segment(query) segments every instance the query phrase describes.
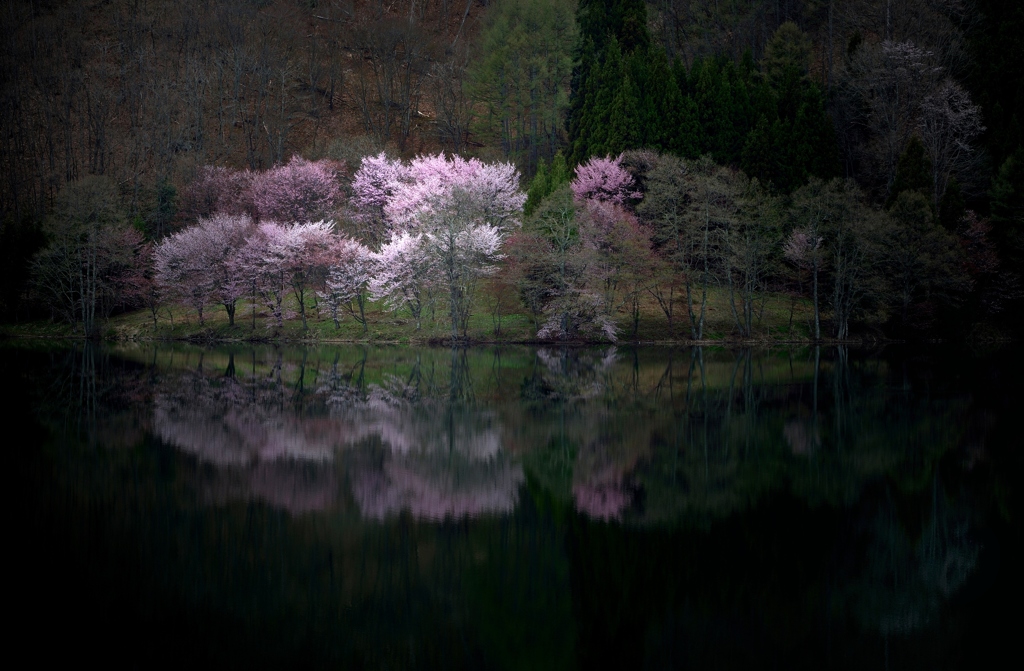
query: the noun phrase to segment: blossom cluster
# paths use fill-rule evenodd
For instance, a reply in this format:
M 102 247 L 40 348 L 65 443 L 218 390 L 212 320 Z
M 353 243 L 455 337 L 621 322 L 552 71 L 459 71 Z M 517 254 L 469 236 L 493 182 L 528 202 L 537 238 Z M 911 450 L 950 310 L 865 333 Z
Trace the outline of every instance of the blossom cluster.
M 289 163 L 259 174 L 214 167 L 202 168 L 187 197 L 198 222 L 165 239 L 154 251 L 156 281 L 166 296 L 195 308 L 202 324 L 204 305 L 223 304 L 233 324 L 236 302 L 244 298 L 269 310 L 275 326 L 282 327 L 291 293 L 305 324 L 307 298 L 320 298 L 337 326 L 345 310 L 365 325 L 364 302 L 369 296 L 393 308 L 408 306 L 417 318 L 424 297 L 442 280 L 465 289 L 472 277 L 490 272 L 507 231 L 518 225 L 525 196 L 518 188 L 518 173 L 511 164 L 488 164 L 459 157 L 421 156 L 406 164 L 383 155 L 365 157 L 352 182 L 353 195 L 348 210 L 358 229 L 355 238 L 337 233 L 336 221 L 341 209 L 340 165 L 293 158 Z

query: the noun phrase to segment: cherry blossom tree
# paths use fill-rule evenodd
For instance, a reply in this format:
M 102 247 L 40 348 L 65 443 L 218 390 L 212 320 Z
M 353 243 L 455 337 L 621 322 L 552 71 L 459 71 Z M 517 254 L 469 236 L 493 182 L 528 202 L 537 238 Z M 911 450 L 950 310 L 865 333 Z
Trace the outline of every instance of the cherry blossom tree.
M 288 163 L 255 175 L 252 181 L 252 197 L 261 221 L 297 222 L 333 219 L 341 200 L 341 188 L 338 177 L 342 164 L 325 160 L 312 162 L 295 155 Z
M 196 310 L 200 326 L 204 324 L 204 308 L 211 300 L 214 290 L 211 276 L 208 270 L 208 250 L 199 227 L 194 226 L 182 230 L 166 238 L 155 250 L 155 265 L 157 281 L 166 297 L 179 299 Z
M 250 304 L 251 328 L 255 331 L 257 307 L 264 295 L 264 274 L 269 247 L 269 240 L 267 236 L 265 227 L 262 225 L 255 228 L 245 242 L 230 259 L 229 264 L 233 276 L 241 288 L 244 295 L 248 296 Z
M 232 259 L 255 228 L 249 216 L 219 214 L 206 219 L 165 239 L 156 249 L 154 254 L 157 282 L 168 295 L 180 297 L 198 312 L 200 324 L 204 323 L 203 307 L 214 299 L 224 306 L 229 318 L 229 325 L 233 326 L 236 304 L 245 291 L 244 284 L 238 280 Z
M 281 329 L 286 316 L 284 302 L 289 291 L 293 294 L 301 316 L 304 331 L 308 328 L 305 304 L 309 293 L 318 290 L 326 279 L 334 239 L 331 224 L 322 221 L 288 225 L 283 225 L 276 222 L 263 222 L 248 240 L 235 261 L 239 284 L 262 298 L 273 315 L 276 326 Z
M 273 222 L 262 222 L 236 258 L 240 279 L 246 281 L 248 289 L 265 304 L 270 311 L 277 328 L 282 328 L 286 316 L 284 300 L 290 287 L 290 273 L 295 242 L 292 228 Z
M 609 312 L 607 321 L 611 324 L 611 310 L 618 305 L 626 308 L 631 318 L 633 335 L 637 334 L 640 314 L 640 301 L 646 281 L 652 276 L 654 264 L 650 232 L 640 225 L 635 216 L 611 201 L 589 200 L 581 213 L 583 221 L 581 232 L 585 243 L 593 247 L 596 253 L 593 271 L 590 275 L 591 280 L 603 283 L 604 294 L 603 303 Z
M 809 226 L 793 230 L 783 247 L 783 256 L 801 270 L 809 270 L 812 280 L 812 301 L 814 309 L 814 330 L 816 339 L 820 339 L 820 317 L 819 278 L 824 252 L 822 245 L 823 238 L 817 234 L 817 220 L 812 220 Z
M 247 170 L 240 171 L 220 166 L 204 166 L 198 169 L 195 178 L 184 191 L 182 200 L 181 213 L 187 221 L 197 221 L 217 214 L 240 215 L 244 214 L 255 215 L 255 205 L 252 200 L 252 184 L 255 174 Z
M 968 92 L 952 79 L 946 79 L 929 95 L 921 102 L 921 115 L 918 127 L 925 148 L 931 161 L 933 188 L 932 196 L 933 206 L 937 208 L 951 178 L 955 176 L 964 176 L 977 161 L 977 153 L 970 143 L 985 130 L 982 120 L 980 107 L 973 103 Z
M 575 178 L 571 183 L 572 190 L 577 201 L 582 202 L 587 200 L 606 201 L 623 206 L 628 200 L 641 198 L 642 194 L 636 190 L 634 178 L 621 164 L 621 156 L 616 158 L 607 157 L 601 158 L 595 157 L 577 168 Z
M 539 303 L 541 312 L 546 318 L 538 330 L 537 337 L 548 340 L 569 340 L 591 336 L 615 340 L 616 332 L 605 297 L 606 266 L 599 257 L 598 245 L 600 237 L 596 232 L 585 230 L 591 225 L 585 209 L 576 208 L 571 191 L 567 187 L 556 192 L 542 204 L 530 225 L 534 230 L 515 238 L 510 251 L 515 257 L 512 267 L 519 267 L 521 293 L 533 303 Z
M 299 308 L 303 329 L 308 331 L 308 326 L 305 306 L 307 295 L 322 287 L 327 280 L 328 269 L 333 259 L 333 251 L 336 237 L 332 235 L 332 227 L 330 223 L 319 221 L 297 224 L 286 228 L 286 233 L 281 239 L 285 241 L 286 249 L 284 259 L 290 285 Z
M 245 295 L 245 286 L 234 273 L 232 260 L 254 229 L 254 225 L 249 216 L 218 215 L 200 222 L 199 226 L 208 248 L 207 269 L 212 284 L 213 298 L 224 307 L 229 319 L 229 326 L 234 326 L 237 301 Z
M 511 163 L 486 164 L 474 158 L 468 160 L 456 155 L 449 159 L 442 154 L 417 157 L 411 162 L 403 179 L 395 183 L 392 195 L 384 209 L 389 225 L 397 231 L 414 229 L 420 221 L 420 216 L 427 213 L 449 197 L 455 189 L 459 189 L 474 197 L 481 221 L 504 232 L 517 226 L 526 197 L 519 187 L 518 172 Z
M 140 245 L 132 263 L 118 278 L 118 292 L 127 305 L 135 307 L 143 307 L 149 310 L 155 331 L 158 324 L 158 311 L 162 303 L 162 293 L 155 277 L 155 246 L 151 241 Z
M 387 240 L 388 225 L 385 215 L 385 207 L 394 196 L 395 189 L 407 179 L 408 169 L 400 160 L 392 160 L 382 151 L 378 156 L 364 156 L 352 183 L 353 195 L 351 201 L 354 211 L 353 218 L 360 227 L 361 237 L 375 249 L 379 249 Z
M 369 249 L 358 242 L 347 238 L 338 237 L 334 240 L 329 253 L 330 259 L 327 269 L 327 275 L 323 288 L 316 293 L 325 303 L 330 313 L 336 328 L 340 328 L 339 310 L 343 309 L 359 323 L 363 326 L 364 334 L 368 329 L 365 308 L 369 290 L 369 285 L 377 270 L 377 257 Z
M 370 296 L 377 301 L 383 301 L 390 311 L 404 307 L 408 308 L 418 331 L 422 324 L 422 311 L 429 299 L 434 272 L 433 258 L 427 254 L 421 240 L 421 235 L 406 232 L 396 234 L 375 256 L 376 272 L 369 282 Z
M 491 272 L 500 245 L 509 232 L 518 226 L 525 195 L 518 187 L 518 173 L 510 163 L 485 164 L 477 160 L 439 154 L 419 157 L 403 167 L 381 155 L 365 163 L 356 179 L 356 202 L 369 211 L 379 207 L 392 234 L 390 242 L 383 246 L 379 255 L 379 274 L 371 284 L 371 294 L 391 307 L 408 306 L 419 328 L 424 300 L 442 285 L 447 294 L 453 339 L 457 339 L 460 327 L 465 336 L 477 279 Z
M 503 237 L 501 230 L 488 222 L 486 213 L 480 206 L 481 194 L 457 188 L 443 199 L 437 198 L 432 207 L 421 215 L 419 225 L 425 231 L 420 239 L 427 255 L 434 259 L 434 265 L 443 279 L 449 298 L 449 310 L 452 339 L 457 341 L 460 329 L 466 335 L 477 279 L 491 273 L 500 257 L 498 253 Z

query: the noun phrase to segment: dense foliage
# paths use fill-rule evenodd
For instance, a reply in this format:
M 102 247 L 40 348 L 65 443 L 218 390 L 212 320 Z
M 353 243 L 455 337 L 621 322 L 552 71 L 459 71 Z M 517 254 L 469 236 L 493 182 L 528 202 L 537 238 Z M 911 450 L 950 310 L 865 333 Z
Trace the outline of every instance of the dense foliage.
M 4 285 L 0 304 L 6 319 L 51 313 L 95 333 L 94 320 L 119 309 L 147 306 L 157 318 L 152 255 L 190 229 L 233 217 L 263 232 L 321 221 L 355 258 L 390 252 L 410 269 L 412 240 L 448 235 L 448 312 L 463 331 L 480 275 L 453 269 L 475 267 L 506 287 L 535 261 L 515 256 L 553 244 L 532 236 L 551 225 L 530 223 L 557 210 L 569 225 L 559 253 L 592 248 L 605 289 L 574 289 L 605 320 L 655 304 L 674 329 L 684 295 L 691 337 L 699 337 L 707 289 L 728 292 L 739 336 L 752 334 L 758 294 L 802 294 L 833 321 L 833 336 L 882 327 L 886 333 L 963 332 L 962 323 L 1016 329 L 1024 299 L 1024 162 L 1016 108 L 1023 69 L 1013 45 L 1020 9 L 1002 0 L 787 2 L 682 0 L 503 0 L 458 8 L 447 2 L 296 7 L 279 1 L 171 11 L 157 0 L 149 3 L 109 3 L 89 9 L 56 4 L 5 15 L 3 188 Z M 365 315 L 366 299 L 412 308 L 421 293 L 395 274 L 352 293 L 353 278 L 324 267 L 316 271 L 309 299 L 332 314 Z M 607 255 L 639 234 L 657 268 L 643 289 L 628 290 Z M 845 194 L 851 228 L 836 232 L 842 217 L 821 215 L 835 236 L 816 233 L 816 218 L 794 219 L 821 190 Z M 612 198 L 594 197 L 595 171 L 616 164 L 632 185 Z M 524 308 L 539 319 L 567 289 L 518 287 Z M 87 192 L 111 183 L 110 216 L 90 218 Z M 284 320 L 287 302 L 305 319 L 305 282 L 275 309 Z M 53 275 L 91 277 L 55 295 Z M 456 246 L 481 245 L 473 260 L 454 261 Z M 871 252 L 897 245 L 908 255 L 900 261 Z M 679 228 L 704 214 L 703 235 Z M 244 299 L 267 304 L 251 280 Z M 70 234 L 76 217 L 95 232 Z M 519 186 L 516 167 L 531 180 Z

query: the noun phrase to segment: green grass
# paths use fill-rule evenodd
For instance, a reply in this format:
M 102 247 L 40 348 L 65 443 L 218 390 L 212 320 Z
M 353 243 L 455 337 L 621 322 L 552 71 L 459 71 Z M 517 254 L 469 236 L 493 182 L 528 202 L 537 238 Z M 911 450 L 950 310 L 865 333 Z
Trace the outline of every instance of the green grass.
M 388 311 L 379 303 L 367 306 L 367 329 L 347 315 L 336 328 L 326 311 L 317 312 L 312 305 L 307 307 L 308 330 L 304 330 L 293 299 L 287 308 L 295 314 L 278 329 L 267 310 L 257 307 L 254 327 L 251 304 L 242 300 L 237 307 L 235 324 L 230 326 L 225 309 L 218 305 L 207 305 L 201 325 L 196 311 L 181 305 L 168 305 L 160 309 L 155 327 L 149 310 L 142 310 L 121 314 L 107 320 L 103 327 L 104 339 L 120 341 L 156 340 L 390 343 L 424 343 L 445 342 L 450 339 L 450 325 L 443 305 L 435 306 L 435 310 L 424 309 L 420 329 L 406 310 Z M 809 341 L 812 308 L 809 302 L 801 299 L 794 302 L 789 296 L 771 294 L 758 304 L 760 319 L 755 319 L 754 332 L 748 341 Z M 624 308 L 616 313 L 619 342 L 681 342 L 691 339 L 685 300 L 677 302 L 671 334 L 665 315 L 652 300 L 645 300 L 635 335 L 631 319 Z M 478 300 L 466 334 L 471 342 L 534 342 L 537 329 L 531 316 L 521 311 L 502 315 L 500 321 L 494 317 L 486 300 Z M 739 341 L 726 291 L 710 290 L 704 336 L 705 341 Z M 15 337 L 60 338 L 76 336 L 76 331 L 70 325 L 48 321 L 0 326 L 0 335 Z

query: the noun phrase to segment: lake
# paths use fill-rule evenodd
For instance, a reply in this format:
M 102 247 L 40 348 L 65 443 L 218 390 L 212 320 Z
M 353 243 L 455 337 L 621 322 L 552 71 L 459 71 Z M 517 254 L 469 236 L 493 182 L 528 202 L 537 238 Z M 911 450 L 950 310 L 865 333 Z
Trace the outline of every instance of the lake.
M 14 636 L 44 636 L 41 658 L 102 659 L 115 666 L 167 666 L 200 661 L 233 667 L 452 668 L 982 668 L 1011 648 L 1019 633 L 1020 544 L 1022 357 L 1014 348 L 892 347 L 870 351 L 833 347 L 774 350 L 634 348 L 480 348 L 201 346 L 179 344 L 99 345 L 0 343 L 0 371 L 11 433 L 6 445 L 11 497 L 12 610 L 19 620 Z

